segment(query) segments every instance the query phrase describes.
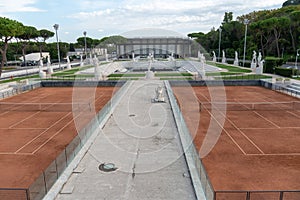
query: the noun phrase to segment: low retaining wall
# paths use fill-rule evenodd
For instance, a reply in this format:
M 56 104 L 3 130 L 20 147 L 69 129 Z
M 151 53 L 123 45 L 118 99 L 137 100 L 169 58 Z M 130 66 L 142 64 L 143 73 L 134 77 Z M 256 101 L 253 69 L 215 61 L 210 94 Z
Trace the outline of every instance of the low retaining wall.
M 0 91 L 0 99 L 2 99 L 10 97 L 23 92 L 33 90 L 33 89 L 41 87 L 41 83 L 40 82 L 36 82 L 36 83 L 24 85 L 15 85 L 14 87 L 10 87 L 2 91 Z
M 182 114 L 172 90 L 172 89 L 168 81 L 165 81 L 165 85 L 167 94 L 169 98 L 170 103 L 174 118 L 180 138 L 181 143 L 184 153 L 188 168 L 189 168 L 189 172 L 191 176 L 192 182 L 196 196 L 197 200 L 214 200 L 214 191 L 212 186 L 209 180 L 205 169 L 195 147 L 189 131 L 185 122 Z
M 261 84 L 260 80 L 210 80 L 192 81 L 187 81 L 171 80 L 169 82 L 171 86 L 261 86 Z
M 64 81 L 52 81 L 54 80 L 49 81 L 46 80 L 41 82 L 42 87 L 74 87 L 72 86 L 79 87 L 110 87 L 121 86 L 125 84 L 127 82 L 125 81 L 86 81 L 82 80 L 70 81 L 62 80 Z

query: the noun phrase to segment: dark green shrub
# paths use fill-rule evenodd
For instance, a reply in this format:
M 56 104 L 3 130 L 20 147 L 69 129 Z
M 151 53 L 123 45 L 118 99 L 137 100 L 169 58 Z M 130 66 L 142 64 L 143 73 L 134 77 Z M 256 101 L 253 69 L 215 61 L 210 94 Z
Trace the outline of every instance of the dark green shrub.
M 283 64 L 283 60 L 282 58 L 272 57 L 267 57 L 265 58 L 264 71 L 266 73 L 271 73 L 273 74 L 276 67 L 278 67 L 282 65 Z
M 275 70 L 275 74 L 280 75 L 286 77 L 291 77 L 295 74 L 296 70 L 295 69 L 291 69 L 285 68 L 276 67 Z

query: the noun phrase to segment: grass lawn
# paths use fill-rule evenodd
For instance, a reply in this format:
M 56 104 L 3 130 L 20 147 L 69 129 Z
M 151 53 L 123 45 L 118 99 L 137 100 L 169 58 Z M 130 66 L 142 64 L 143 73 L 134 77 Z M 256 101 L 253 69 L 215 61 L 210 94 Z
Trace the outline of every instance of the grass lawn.
M 162 80 L 194 80 L 192 78 L 188 77 L 178 78 L 164 77 L 159 79 Z
M 90 68 L 95 67 L 93 66 L 86 66 L 84 67 L 79 67 L 73 68 L 69 70 L 67 70 L 60 72 L 54 73 L 50 76 L 60 76 L 73 75 L 77 72 L 80 71 Z
M 18 81 L 26 79 L 35 78 L 39 78 L 39 75 L 31 75 L 33 76 L 29 76 L 19 77 L 20 78 L 16 77 L 18 78 L 8 79 L 0 81 L 0 85 L 2 83 L 6 83 L 11 82 Z
M 155 76 L 159 77 L 174 76 L 185 76 L 189 77 L 190 76 L 194 76 L 192 74 L 185 72 L 180 72 L 182 73 L 178 72 L 179 73 L 173 72 L 175 73 L 155 73 Z
M 128 77 L 124 78 L 120 77 L 109 77 L 108 80 L 137 80 L 140 78 L 136 78 L 130 77 L 132 78 Z
M 272 78 L 271 76 L 261 75 L 251 74 L 247 74 L 249 75 L 245 75 L 227 76 L 217 77 L 214 79 L 219 80 L 252 80 L 261 79 Z
M 207 76 L 218 76 L 233 75 L 237 75 L 242 73 L 239 72 L 212 72 L 204 74 Z
M 238 67 L 230 66 L 218 63 L 207 62 L 207 63 L 212 65 L 223 69 L 227 69 L 228 71 L 228 72 L 243 73 L 248 73 L 252 72 L 252 70 L 244 69 Z
M 125 77 L 143 77 L 147 74 L 143 73 L 127 73 L 123 74 L 111 74 L 107 77 L 113 78 L 113 77 L 117 78 L 120 77 L 118 78 Z

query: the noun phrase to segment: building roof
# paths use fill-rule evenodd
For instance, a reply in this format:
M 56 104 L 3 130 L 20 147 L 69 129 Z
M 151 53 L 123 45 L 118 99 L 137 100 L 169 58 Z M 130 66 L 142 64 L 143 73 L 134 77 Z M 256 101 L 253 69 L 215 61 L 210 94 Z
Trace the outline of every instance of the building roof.
M 187 37 L 177 32 L 169 30 L 154 28 L 147 28 L 143 29 L 139 29 L 126 32 L 120 35 L 126 38 L 187 38 Z

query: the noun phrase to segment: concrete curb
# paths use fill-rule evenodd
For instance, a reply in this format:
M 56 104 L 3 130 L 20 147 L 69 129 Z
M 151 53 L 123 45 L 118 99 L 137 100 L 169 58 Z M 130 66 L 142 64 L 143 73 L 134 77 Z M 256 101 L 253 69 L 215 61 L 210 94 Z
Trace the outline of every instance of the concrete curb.
M 200 176 L 197 170 L 196 164 L 193 158 L 197 158 L 197 156 L 200 161 L 199 155 L 193 155 L 195 154 L 195 150 L 193 151 L 194 146 L 191 138 L 186 136 L 187 133 L 183 131 L 180 127 L 183 125 L 183 129 L 187 129 L 187 128 L 183 119 L 183 117 L 180 111 L 178 113 L 174 111 L 179 109 L 179 108 L 177 104 L 170 85 L 168 81 L 164 81 L 165 84 L 168 96 L 169 97 L 172 110 L 175 122 L 176 123 L 182 146 L 190 174 L 195 193 L 198 200 L 206 200 L 205 194 L 200 180 Z

